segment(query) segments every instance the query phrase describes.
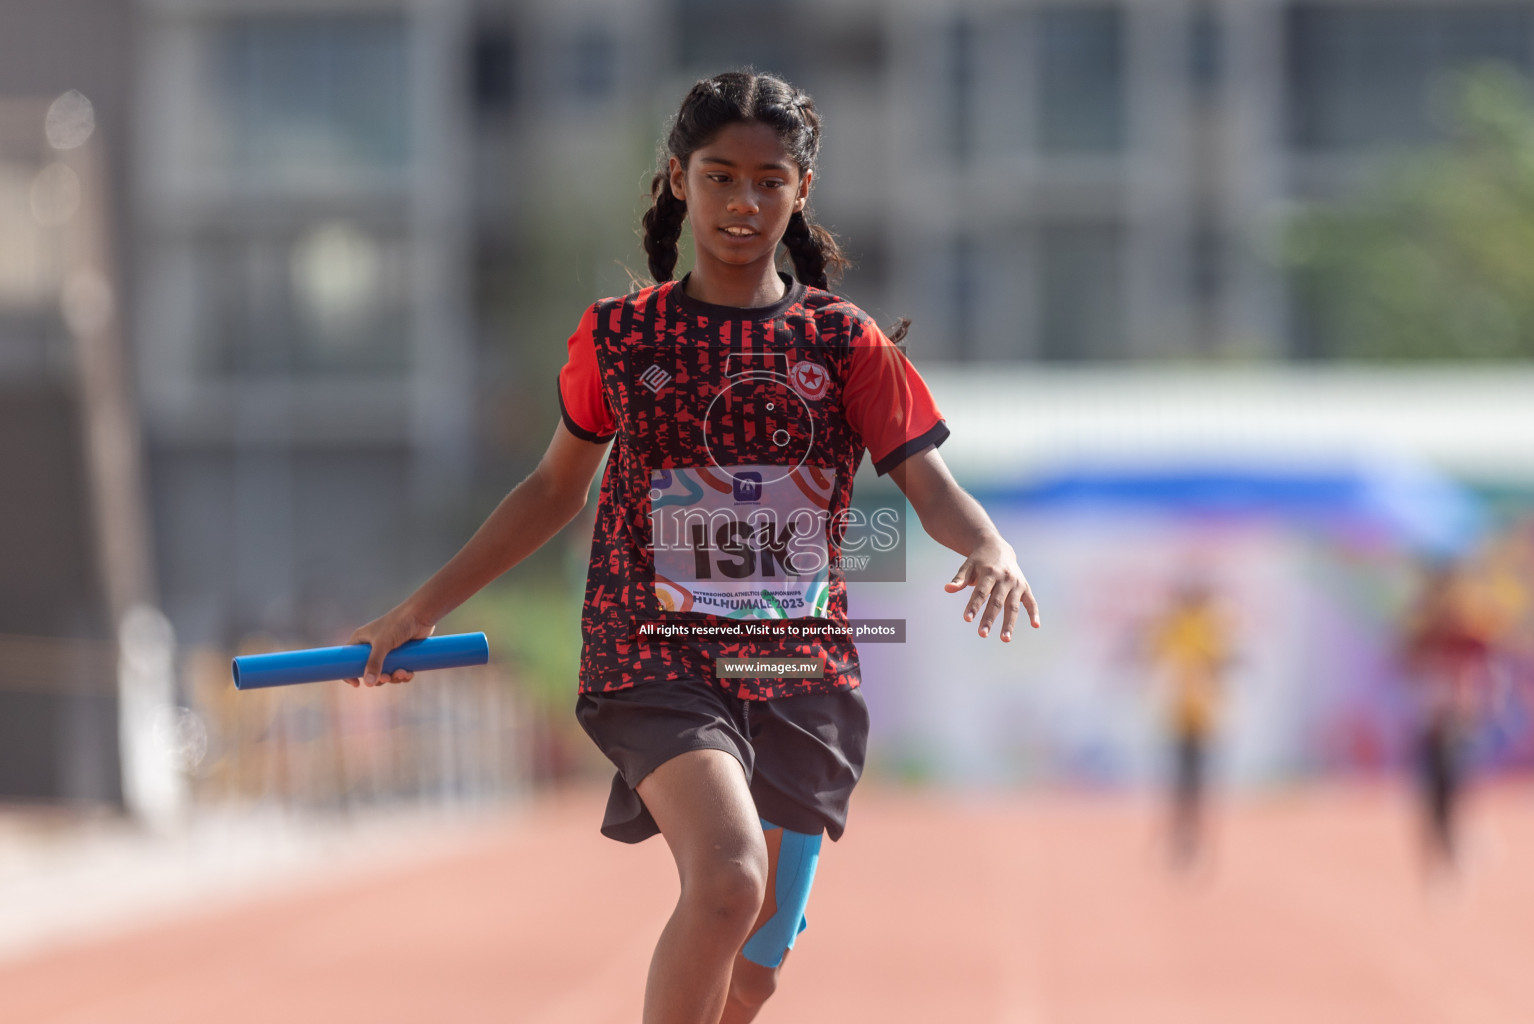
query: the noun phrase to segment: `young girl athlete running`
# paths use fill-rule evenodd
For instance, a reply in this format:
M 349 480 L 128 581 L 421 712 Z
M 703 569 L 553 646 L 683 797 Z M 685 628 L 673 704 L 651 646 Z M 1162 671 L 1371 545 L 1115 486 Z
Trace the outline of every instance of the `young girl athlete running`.
M 963 614 L 985 638 L 1000 618 L 1000 638 L 1009 642 L 1021 611 L 1038 627 L 1038 609 L 1013 553 L 978 503 L 955 484 L 935 449 L 949 434 L 920 375 L 863 311 L 824 289 L 845 261 L 833 238 L 806 215 L 821 137 L 819 116 L 808 96 L 774 76 L 732 71 L 694 84 L 666 138 L 666 164 L 652 180 L 653 205 L 643 218 L 645 251 L 656 285 L 591 305 L 574 333 L 559 380 L 562 420 L 537 468 L 510 492 L 460 552 L 403 603 L 352 635 L 373 648 L 361 685 L 407 681 L 409 672 L 380 677 L 383 656 L 403 642 L 428 635 L 443 616 L 549 539 L 579 513 L 608 446 L 585 597 L 578 719 L 617 768 L 601 831 L 625 843 L 663 834 L 680 872 L 680 898 L 653 951 L 642 1016 L 650 1024 L 730 1024 L 752 1020 L 771 992 L 803 920 L 822 835 L 841 836 L 851 792 L 862 770 L 868 721 L 855 648 L 845 636 L 757 640 L 744 636 L 665 638 L 656 625 L 743 628 L 742 620 L 797 619 L 802 627 L 847 624 L 846 583 L 836 571 L 848 523 L 852 478 L 865 450 L 900 486 L 928 534 L 964 558 L 947 591 L 973 588 Z M 818 659 L 816 678 L 721 673 L 721 659 L 784 659 Z M 696 264 L 681 281 L 673 281 L 683 221 L 691 228 Z M 776 270 L 780 242 L 792 260 L 795 278 Z

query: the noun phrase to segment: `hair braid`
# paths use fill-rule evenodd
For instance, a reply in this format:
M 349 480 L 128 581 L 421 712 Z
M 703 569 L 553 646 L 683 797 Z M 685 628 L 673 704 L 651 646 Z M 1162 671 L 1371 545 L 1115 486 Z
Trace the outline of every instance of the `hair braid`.
M 642 216 L 643 247 L 647 255 L 649 269 L 652 277 L 657 283 L 671 280 L 679 257 L 679 241 L 686 214 L 686 204 L 672 193 L 668 174 L 658 171 L 651 180 L 652 207 Z
M 805 283 L 821 289 L 828 288 L 830 279 L 839 275 L 850 263 L 829 230 L 810 221 L 807 212 L 800 211 L 792 214 L 782 240 L 793 263 L 795 276 Z

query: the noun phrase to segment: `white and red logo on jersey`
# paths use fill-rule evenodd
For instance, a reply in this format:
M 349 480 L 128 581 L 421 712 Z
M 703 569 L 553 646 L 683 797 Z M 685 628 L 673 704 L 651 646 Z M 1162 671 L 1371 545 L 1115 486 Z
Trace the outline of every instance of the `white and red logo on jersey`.
M 830 376 L 827 370 L 819 364 L 808 361 L 800 361 L 794 365 L 789 374 L 792 385 L 805 399 L 817 400 L 824 396 L 829 386 Z
M 641 374 L 639 380 L 641 384 L 653 393 L 657 393 L 672 379 L 672 375 L 656 364 L 652 364 Z

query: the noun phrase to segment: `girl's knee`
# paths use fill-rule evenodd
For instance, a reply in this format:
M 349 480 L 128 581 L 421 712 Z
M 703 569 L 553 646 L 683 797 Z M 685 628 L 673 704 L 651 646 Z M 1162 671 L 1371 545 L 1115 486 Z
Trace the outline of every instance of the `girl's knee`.
M 723 859 L 696 867 L 682 883 L 683 898 L 713 919 L 737 924 L 748 929 L 759 914 L 765 897 L 768 866 L 765 857 L 742 856 Z

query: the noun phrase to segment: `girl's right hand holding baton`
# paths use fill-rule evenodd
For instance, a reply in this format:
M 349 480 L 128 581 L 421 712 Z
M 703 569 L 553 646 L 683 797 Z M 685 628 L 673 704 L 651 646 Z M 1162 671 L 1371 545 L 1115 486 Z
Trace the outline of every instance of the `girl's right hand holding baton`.
M 607 448 L 607 443 L 592 443 L 577 437 L 560 422 L 545 453 L 534 471 L 509 493 L 458 553 L 399 606 L 355 631 L 348 643 L 369 643 L 372 649 L 363 676 L 345 680 L 350 686 L 374 686 L 389 682 L 407 682 L 414 674 L 403 670 L 382 677 L 380 668 L 389 652 L 407 641 L 431 635 L 438 621 L 490 582 L 524 559 L 571 521 L 583 509 L 595 475 Z

